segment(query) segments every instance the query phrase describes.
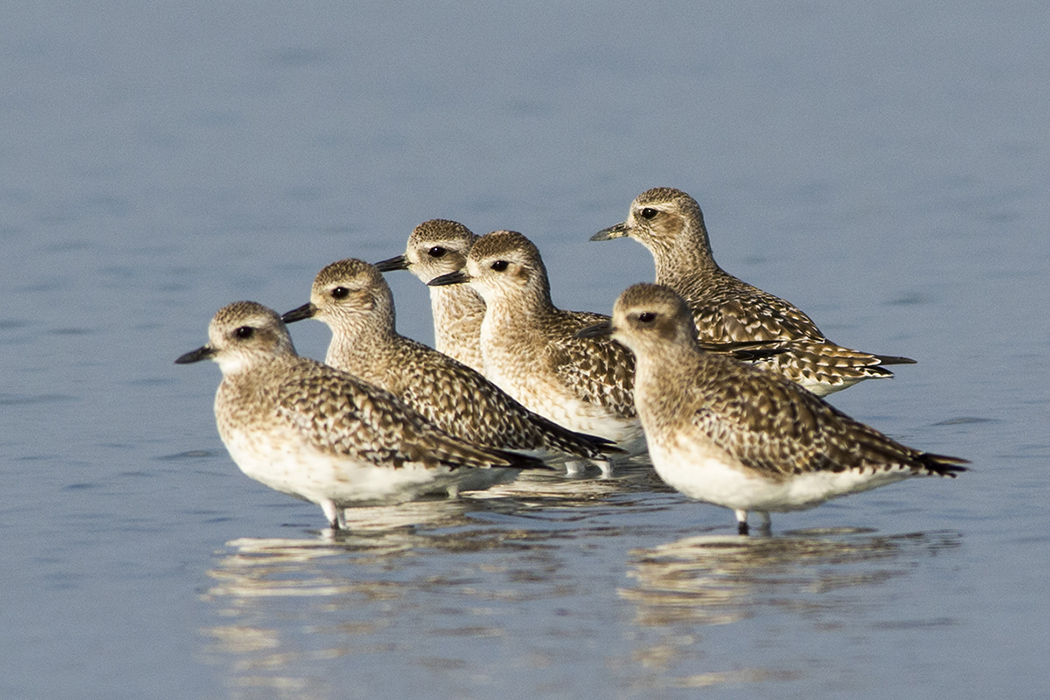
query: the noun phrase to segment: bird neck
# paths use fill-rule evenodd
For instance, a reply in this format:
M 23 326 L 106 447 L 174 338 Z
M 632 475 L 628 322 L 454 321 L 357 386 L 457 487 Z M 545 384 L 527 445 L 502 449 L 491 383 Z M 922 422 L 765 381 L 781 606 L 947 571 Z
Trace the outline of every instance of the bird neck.
M 396 343 L 399 336 L 392 324 L 360 323 L 341 328 L 339 332 L 334 332 L 326 356 L 325 363 L 359 377 L 365 378 L 369 368 L 377 364 L 375 358 L 388 352 Z
M 722 271 L 712 256 L 706 230 L 701 228 L 700 230 L 684 232 L 675 238 L 673 245 L 654 250 L 654 259 L 656 271 L 656 282 L 677 289 L 687 282 L 694 282 L 698 278 L 702 279 L 718 275 Z
M 437 346 L 454 344 L 457 339 L 465 341 L 471 338 L 476 339 L 480 332 L 480 326 L 486 311 L 485 303 L 477 293 L 467 285 L 455 285 L 451 286 L 429 288 L 435 328 L 435 342 Z

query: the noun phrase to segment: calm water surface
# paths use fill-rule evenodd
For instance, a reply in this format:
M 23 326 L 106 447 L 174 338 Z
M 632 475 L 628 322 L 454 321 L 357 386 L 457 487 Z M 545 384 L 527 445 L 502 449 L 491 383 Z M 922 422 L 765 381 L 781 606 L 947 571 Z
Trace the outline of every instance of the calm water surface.
M 38 2 L 5 8 L 0 37 L 0 260 L 4 485 L 0 493 L 0 696 L 14 698 L 693 697 L 702 692 L 758 697 L 905 697 L 921 685 L 928 698 L 1044 697 L 1048 691 L 1048 548 L 1050 222 L 1046 9 L 1037 2 L 933 9 L 902 3 L 575 4 L 571 6 L 414 3 L 400 9 L 175 2 L 162 4 Z M 236 299 L 254 299 L 283 311 L 305 302 L 314 273 L 342 256 L 379 260 L 400 252 L 411 227 L 430 217 L 455 218 L 479 232 L 508 227 L 529 234 L 543 250 L 559 305 L 607 312 L 623 287 L 652 277 L 651 257 L 633 242 L 588 243 L 591 233 L 623 219 L 634 195 L 657 184 L 681 187 L 699 198 L 722 266 L 806 309 L 832 338 L 851 347 L 918 358 L 892 381 L 869 382 L 832 398 L 841 409 L 916 447 L 969 457 L 975 469 L 956 481 L 917 480 L 774 519 L 773 538 L 737 538 L 729 511 L 686 501 L 642 469 L 611 480 L 533 477 L 495 493 L 354 512 L 350 535 L 326 533 L 319 509 L 267 490 L 240 474 L 221 446 L 210 411 L 218 368 L 174 366 L 174 357 L 201 344 L 213 311 Z M 402 333 L 431 340 L 426 289 L 408 274 L 391 273 Z M 322 358 L 328 332 L 316 322 L 292 329 L 301 353 Z

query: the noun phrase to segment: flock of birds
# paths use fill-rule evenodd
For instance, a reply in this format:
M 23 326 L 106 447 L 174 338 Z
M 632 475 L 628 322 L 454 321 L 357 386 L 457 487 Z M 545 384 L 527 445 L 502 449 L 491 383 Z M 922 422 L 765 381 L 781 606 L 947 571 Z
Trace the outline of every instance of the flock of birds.
M 224 375 L 214 402 L 219 433 L 232 458 L 246 475 L 272 488 L 320 505 L 332 529 L 346 528 L 346 507 L 403 502 L 425 495 L 477 490 L 514 479 L 522 469 L 562 469 L 575 476 L 594 465 L 607 475 L 619 464 L 650 463 L 664 481 L 689 497 L 734 510 L 740 534 L 747 534 L 749 510 L 769 529 L 769 513 L 805 509 L 830 499 L 916 476 L 955 477 L 967 460 L 911 449 L 842 413 L 820 398 L 866 379 L 893 376 L 885 366 L 915 362 L 909 358 L 870 354 L 835 345 L 800 309 L 727 273 L 714 261 L 700 207 L 688 193 L 657 187 L 637 196 L 625 221 L 594 234 L 592 241 L 631 237 L 648 248 L 656 261 L 656 284 L 634 284 L 618 297 L 611 317 L 555 308 L 540 251 L 521 233 L 500 230 L 478 237 L 457 221 L 430 220 L 415 228 L 403 254 L 373 265 L 352 258 L 330 264 L 315 277 L 308 303 L 282 315 L 255 302 L 237 302 L 220 309 L 209 324 L 209 343 L 176 359 L 181 364 L 213 359 Z M 436 350 L 396 333 L 393 297 L 381 273 L 406 269 L 430 286 Z M 309 318 L 325 322 L 333 333 L 324 364 L 297 355 L 285 324 Z

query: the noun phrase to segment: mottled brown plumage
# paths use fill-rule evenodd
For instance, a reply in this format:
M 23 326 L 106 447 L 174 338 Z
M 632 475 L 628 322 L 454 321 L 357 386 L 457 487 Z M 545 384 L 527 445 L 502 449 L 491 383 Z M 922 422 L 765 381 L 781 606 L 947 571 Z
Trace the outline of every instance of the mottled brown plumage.
M 475 241 L 464 271 L 432 280 L 431 285 L 469 282 L 486 302 L 486 314 L 482 324 L 481 341 L 487 377 L 529 409 L 571 429 L 608 438 L 636 455 L 644 452 L 644 440 L 635 414 L 632 396 L 633 359 L 628 351 L 608 339 L 577 338 L 577 331 L 603 317 L 594 314 L 561 310 L 552 304 L 546 271 L 538 250 L 526 237 L 517 232 L 495 231 Z
M 348 374 L 297 355 L 285 327 L 275 312 L 254 302 L 238 302 L 220 309 L 209 326 L 209 344 L 178 358 L 178 364 L 214 358 L 224 374 L 214 401 L 219 433 L 236 463 L 247 475 L 275 489 L 321 505 L 333 528 L 345 523 L 341 508 L 353 505 L 410 500 L 427 493 L 481 488 L 513 477 L 514 472 L 490 467 L 532 468 L 544 466 L 537 460 L 513 453 L 478 447 L 446 434 L 390 394 Z
M 778 372 L 820 396 L 843 389 L 864 379 L 893 376 L 883 365 L 914 363 L 909 358 L 875 355 L 842 347 L 828 340 L 808 316 L 792 304 L 742 281 L 721 269 L 712 256 L 709 239 L 700 207 L 687 193 L 671 188 L 654 188 L 639 195 L 632 203 L 627 221 L 596 233 L 591 240 L 604 240 L 628 236 L 642 243 L 653 255 L 656 267 L 656 283 L 670 287 L 686 300 L 691 309 L 702 343 L 758 342 L 782 350 L 762 360 L 759 365 Z
M 616 302 L 612 321 L 584 333 L 611 336 L 632 350 L 637 359 L 634 394 L 655 469 L 670 484 L 692 497 L 736 509 L 742 529 L 746 530 L 746 511 L 755 510 L 766 519 L 768 512 L 810 508 L 830 498 L 864 490 L 912 476 L 954 476 L 966 460 L 914 450 L 853 419 L 785 378 L 703 351 L 696 340 L 696 328 L 686 303 L 668 287 L 640 283 L 627 289 Z

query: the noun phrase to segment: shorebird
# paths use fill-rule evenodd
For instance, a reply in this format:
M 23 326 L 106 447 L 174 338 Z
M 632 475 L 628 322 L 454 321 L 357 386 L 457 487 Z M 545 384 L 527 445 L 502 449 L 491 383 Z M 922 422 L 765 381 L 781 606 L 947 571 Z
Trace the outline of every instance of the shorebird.
M 376 263 L 376 267 L 383 272 L 406 269 L 426 284 L 437 277 L 461 270 L 477 237 L 464 224 L 442 219 L 433 219 L 422 223 L 414 229 L 408 240 L 405 253 Z M 484 300 L 467 285 L 430 287 L 430 296 L 434 328 L 435 349 L 451 357 L 481 373 L 485 373 L 480 343 L 480 330 L 485 311 Z
M 182 365 L 210 359 L 218 363 L 223 375 L 214 403 L 218 431 L 233 460 L 246 475 L 278 491 L 320 505 L 332 528 L 345 529 L 345 506 L 403 502 L 431 493 L 477 490 L 511 479 L 523 468 L 546 468 L 540 460 L 510 452 L 478 447 L 446 434 L 387 392 L 336 369 L 297 355 L 286 328 L 275 311 L 254 302 L 236 302 L 220 309 L 209 325 L 209 343 L 176 359 Z
M 324 362 L 390 392 L 446 432 L 477 445 L 523 451 L 550 461 L 591 460 L 607 471 L 608 452 L 620 452 L 606 440 L 570 431 L 532 412 L 473 369 L 396 331 L 394 301 L 389 287 L 376 267 L 358 259 L 347 259 L 330 264 L 320 271 L 311 287 L 310 302 L 282 315 L 285 324 L 313 317 L 328 325 L 333 335 Z
M 636 240 L 650 250 L 655 262 L 657 284 L 668 286 L 684 298 L 691 309 L 701 342 L 727 343 L 753 341 L 783 350 L 759 362 L 761 366 L 780 373 L 819 396 L 824 396 L 870 378 L 888 378 L 894 375 L 883 366 L 915 363 L 911 358 L 866 353 L 842 347 L 830 341 L 807 315 L 790 303 L 742 281 L 722 269 L 713 258 L 702 212 L 696 201 L 686 193 L 673 188 L 655 188 L 642 193 L 632 202 L 627 220 L 592 235 L 591 240 L 602 241 L 626 236 Z
M 573 430 L 610 439 L 633 456 L 644 454 L 644 436 L 635 412 L 631 390 L 634 368 L 633 357 L 622 346 L 605 338 L 576 338 L 576 332 L 605 318 L 598 314 L 562 310 L 553 305 L 546 271 L 538 249 L 520 232 L 495 231 L 479 238 L 472 247 L 464 269 L 430 280 L 431 287 L 467 283 L 482 296 L 486 306 L 480 337 L 487 377 L 532 411 Z
M 684 300 L 669 287 L 640 283 L 625 290 L 615 304 L 612 319 L 579 332 L 585 338 L 611 337 L 631 350 L 636 359 L 634 401 L 648 440 L 650 458 L 659 477 L 689 497 L 733 509 L 742 535 L 748 533 L 748 510 L 758 513 L 764 530 L 769 528 L 769 513 L 812 508 L 827 500 L 917 476 L 955 477 L 967 460 L 912 449 L 855 420 L 781 376 L 701 350 L 693 317 Z

